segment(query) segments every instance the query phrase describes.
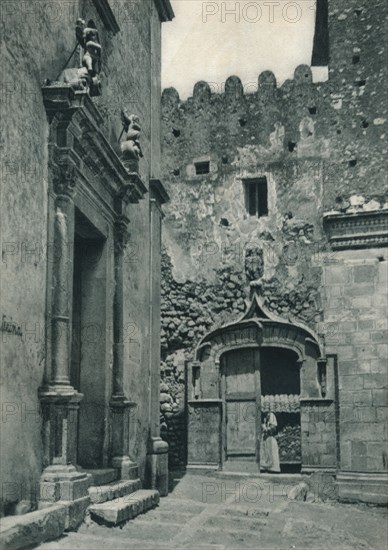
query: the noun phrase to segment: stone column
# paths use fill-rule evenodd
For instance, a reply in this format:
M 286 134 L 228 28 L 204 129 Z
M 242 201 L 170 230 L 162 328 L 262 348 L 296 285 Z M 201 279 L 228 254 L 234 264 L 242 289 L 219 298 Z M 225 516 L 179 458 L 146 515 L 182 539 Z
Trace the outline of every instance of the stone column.
M 130 408 L 136 406 L 125 397 L 123 385 L 124 361 L 124 267 L 124 252 L 128 237 L 127 227 L 130 220 L 123 214 L 117 216 L 114 229 L 114 264 L 115 288 L 113 310 L 113 369 L 112 396 L 110 401 L 111 419 L 111 463 L 113 467 L 118 469 L 121 479 L 134 479 L 138 477 L 137 463 L 132 462 L 128 454 L 129 446 L 129 420 Z M 124 210 L 125 205 L 121 205 Z
M 150 183 L 150 288 L 150 357 L 149 374 L 150 400 L 149 413 L 150 435 L 149 448 L 147 459 L 148 480 L 151 488 L 158 490 L 161 496 L 166 496 L 168 492 L 168 444 L 161 439 L 159 422 L 160 414 L 160 334 L 161 326 L 160 313 L 161 261 L 161 227 L 163 215 L 161 207 L 169 198 L 160 180 L 152 179 Z
M 72 288 L 74 225 L 74 210 L 73 195 L 76 179 L 76 168 L 67 162 L 53 167 L 52 172 L 54 190 L 56 194 L 53 239 L 54 250 L 52 280 L 47 283 L 52 289 L 52 303 L 51 318 L 52 324 L 51 339 L 52 359 L 46 374 L 46 383 L 39 392 L 43 415 L 44 451 L 45 468 L 41 476 L 40 497 L 41 501 L 73 501 L 73 505 L 69 506 L 69 527 L 74 526 L 80 516 L 79 512 L 89 505 L 88 488 L 91 479 L 87 474 L 78 472 L 75 466 L 77 459 L 77 432 L 79 403 L 83 396 L 71 386 L 69 377 L 71 350 L 71 323 L 70 316 L 72 300 Z

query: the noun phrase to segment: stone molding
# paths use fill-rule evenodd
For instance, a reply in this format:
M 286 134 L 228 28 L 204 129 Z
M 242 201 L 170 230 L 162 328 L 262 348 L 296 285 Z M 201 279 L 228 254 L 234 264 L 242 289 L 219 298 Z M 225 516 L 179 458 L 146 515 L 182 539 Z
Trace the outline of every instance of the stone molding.
M 382 247 L 388 246 L 388 209 L 367 212 L 363 211 L 343 214 L 339 213 L 328 213 L 324 214 L 323 221 L 324 228 L 328 236 L 329 242 L 333 250 L 340 250 Z
M 118 23 L 114 14 L 109 4 L 109 0 L 92 0 L 99 15 L 104 25 L 107 30 L 113 32 L 114 35 L 118 33 L 120 30 Z
M 171 5 L 170 0 L 154 0 L 159 16 L 161 22 L 165 22 L 172 21 L 172 20 L 175 16 L 173 9 Z
M 156 201 L 159 207 L 160 206 L 168 202 L 169 202 L 170 198 L 164 186 L 160 180 L 159 179 L 151 178 L 150 181 L 150 186 L 151 198 L 156 200 Z
M 337 481 L 339 500 L 347 502 L 365 502 L 380 505 L 388 505 L 388 474 L 384 473 L 375 473 L 344 471 L 337 471 L 336 481 Z
M 299 321 L 287 320 L 279 317 L 265 307 L 263 299 L 255 293 L 246 311 L 240 320 L 223 326 L 212 331 L 203 337 L 196 349 L 195 359 L 200 361 L 204 350 L 208 347 L 208 353 L 213 360 L 218 361 L 222 353 L 227 350 L 244 347 L 258 347 L 265 344 L 267 346 L 285 347 L 291 349 L 297 353 L 299 363 L 303 362 L 305 355 L 305 348 L 307 344 L 312 347 L 317 357 L 321 362 L 325 363 L 323 346 L 319 343 L 318 336 L 308 327 Z
M 113 218 L 117 209 L 117 199 L 121 199 L 126 203 L 136 203 L 145 196 L 148 190 L 137 173 L 128 172 L 120 159 L 109 143 L 101 130 L 102 116 L 85 91 L 75 91 L 70 85 L 57 83 L 42 87 L 44 105 L 50 122 L 50 137 L 49 150 L 51 167 L 57 166 L 61 172 L 54 168 L 54 186 L 58 179 L 58 173 L 65 176 L 65 182 L 71 182 L 74 173 L 78 172 L 79 178 L 82 184 L 93 190 L 93 194 L 98 194 L 100 202 L 109 210 Z M 59 189 L 64 184 L 60 182 Z

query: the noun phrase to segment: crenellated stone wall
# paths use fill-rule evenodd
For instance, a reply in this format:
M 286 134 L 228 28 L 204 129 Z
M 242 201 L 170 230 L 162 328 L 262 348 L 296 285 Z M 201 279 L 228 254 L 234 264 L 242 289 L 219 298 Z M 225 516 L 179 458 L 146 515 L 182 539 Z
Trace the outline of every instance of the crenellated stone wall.
M 165 89 L 162 95 L 163 175 L 171 200 L 166 212 L 163 240 L 165 246 L 162 311 L 163 320 L 162 353 L 166 364 L 180 354 L 183 362 L 189 360 L 202 335 L 221 325 L 239 319 L 254 288 L 262 296 L 267 309 L 285 318 L 299 319 L 320 335 L 338 369 L 336 384 L 336 406 L 342 411 L 353 405 L 361 408 L 357 427 L 347 416 L 339 417 L 337 467 L 348 471 L 383 472 L 387 465 L 380 446 L 387 437 L 380 424 L 384 383 L 381 359 L 387 295 L 382 272 L 387 269 L 387 191 L 385 170 L 387 153 L 387 107 L 381 83 L 387 80 L 382 23 L 386 7 L 380 0 L 372 6 L 366 2 L 331 0 L 329 4 L 329 80 L 314 84 L 310 67 L 303 65 L 295 69 L 294 78 L 278 86 L 273 72 L 265 71 L 258 76 L 258 91 L 246 94 L 242 81 L 236 76 L 228 78 L 221 93 L 213 93 L 207 82 L 197 82 L 189 100 L 181 101 L 175 88 Z M 313 458 L 311 464 L 334 468 L 332 432 L 334 403 L 329 412 L 318 445 L 303 451 Z M 267 211 L 258 216 L 249 214 L 246 180 L 267 178 Z M 380 276 L 363 285 L 350 275 L 352 263 L 367 271 L 370 262 L 378 262 Z M 167 441 L 185 441 L 185 428 L 173 427 L 171 418 L 163 417 Z M 181 466 L 185 455 L 183 445 L 170 460 L 171 465 Z M 171 376 L 164 374 L 162 384 L 167 395 Z M 360 445 L 365 429 L 369 430 L 368 445 Z M 372 480 L 367 490 L 371 500 L 375 490 Z M 362 328 L 368 321 L 371 332 L 365 335 Z M 353 377 L 353 372 L 364 373 L 366 378 Z M 184 418 L 185 412 L 180 402 L 180 415 Z M 180 439 L 174 429 L 183 429 Z M 301 430 L 313 430 L 307 423 Z

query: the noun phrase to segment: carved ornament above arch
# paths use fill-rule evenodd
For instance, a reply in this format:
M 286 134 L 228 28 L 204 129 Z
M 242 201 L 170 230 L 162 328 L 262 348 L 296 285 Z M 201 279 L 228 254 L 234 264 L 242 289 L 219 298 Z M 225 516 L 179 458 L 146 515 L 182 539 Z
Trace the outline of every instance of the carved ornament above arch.
M 238 320 L 216 329 L 204 336 L 197 347 L 195 354 L 195 359 L 201 362 L 205 360 L 219 361 L 220 356 L 227 351 L 245 347 L 280 347 L 292 350 L 298 355 L 298 361 L 302 362 L 307 354 L 313 354 L 321 363 L 324 359 L 324 351 L 323 346 L 315 332 L 306 325 L 298 320 L 281 318 L 266 308 L 263 299 L 255 293 L 243 316 Z

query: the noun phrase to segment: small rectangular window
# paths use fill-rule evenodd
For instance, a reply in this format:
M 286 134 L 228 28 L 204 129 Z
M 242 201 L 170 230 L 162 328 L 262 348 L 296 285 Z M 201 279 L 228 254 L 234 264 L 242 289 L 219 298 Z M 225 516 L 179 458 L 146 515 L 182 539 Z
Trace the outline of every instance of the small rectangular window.
M 210 163 L 209 161 L 205 161 L 203 162 L 197 162 L 195 163 L 196 175 L 200 175 L 207 174 L 210 172 Z
M 244 180 L 246 211 L 252 216 L 262 217 L 268 215 L 268 186 L 266 177 Z

